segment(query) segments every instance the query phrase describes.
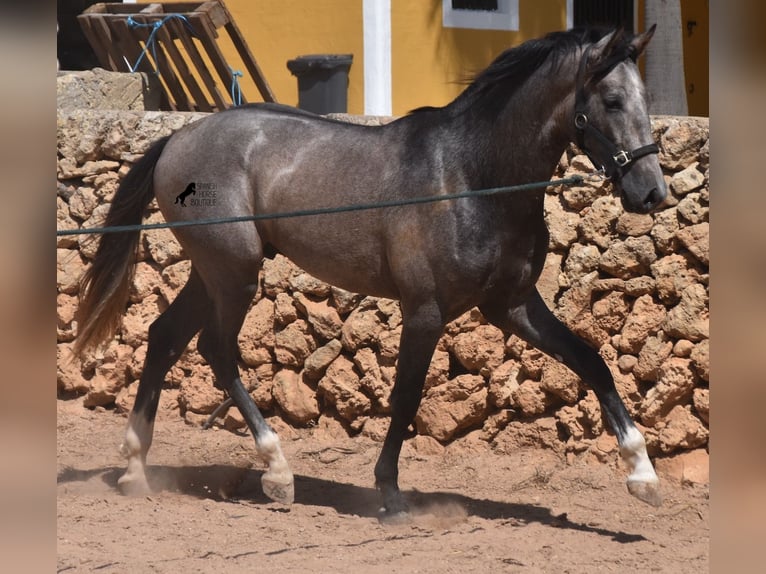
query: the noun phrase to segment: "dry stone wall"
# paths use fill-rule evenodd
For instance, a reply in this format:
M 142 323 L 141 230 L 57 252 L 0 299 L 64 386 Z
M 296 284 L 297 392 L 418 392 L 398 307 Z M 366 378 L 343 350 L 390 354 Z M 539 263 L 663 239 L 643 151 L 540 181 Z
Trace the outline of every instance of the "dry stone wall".
M 709 434 L 709 147 L 707 118 L 655 117 L 653 129 L 670 194 L 665 208 L 649 216 L 626 213 L 607 182 L 591 181 L 579 186 L 549 189 L 545 199 L 546 218 L 551 230 L 549 255 L 538 288 L 557 316 L 598 349 L 608 364 L 627 407 L 646 434 L 650 455 L 670 455 L 707 447 Z M 284 434 L 294 427 L 317 427 L 332 435 L 363 434 L 379 441 L 384 436 L 401 330 L 401 313 L 396 302 L 346 292 L 318 281 L 281 256 L 265 260 L 260 286 L 239 337 L 242 377 L 259 407 Z M 500 451 L 526 445 L 548 447 L 571 457 L 582 452 L 601 460 L 613 460 L 617 442 L 605 430 L 597 398 L 571 371 L 514 336 L 506 337 L 474 309 L 447 326 L 429 369 L 423 402 L 416 419 L 419 448 L 438 450 L 450 441 L 485 441 Z M 57 237 L 58 393 L 63 398 L 85 395 L 85 406 L 130 410 L 146 353 L 147 327 L 179 292 L 191 265 L 168 229 L 144 232 L 129 303 L 119 334 L 100 351 L 81 365 L 71 361 L 79 278 L 96 252 L 93 236 Z M 60 110 L 58 118 L 58 167 L 57 220 L 59 230 L 95 226 L 102 221 L 121 178 L 152 141 L 205 115 L 176 113 Z M 196 351 L 196 338 L 169 374 L 161 406 L 196 424 L 202 423 L 224 398 L 213 386 L 212 373 Z M 572 147 L 562 157 L 556 172 L 560 176 L 590 172 L 590 163 Z M 245 426 L 235 408 L 222 421 L 228 429 Z M 153 201 L 146 222 L 163 220 Z M 369 118 L 348 118 L 352 121 L 378 122 Z

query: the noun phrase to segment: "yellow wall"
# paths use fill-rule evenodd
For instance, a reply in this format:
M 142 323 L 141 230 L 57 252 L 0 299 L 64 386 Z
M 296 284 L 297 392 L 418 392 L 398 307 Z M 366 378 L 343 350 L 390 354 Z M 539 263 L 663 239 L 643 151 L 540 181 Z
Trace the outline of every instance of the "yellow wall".
M 460 80 L 483 69 L 504 49 L 566 26 L 566 0 L 519 0 L 520 32 L 443 28 L 442 23 L 442 0 L 391 0 L 392 111 L 394 115 L 402 115 L 415 108 L 428 105 L 437 106 L 447 104 L 463 90 Z M 297 79 L 286 68 L 287 61 L 301 55 L 312 54 L 353 54 L 353 61 L 349 74 L 348 111 L 353 114 L 364 114 L 363 0 L 225 0 L 227 5 L 279 102 L 296 106 L 298 101 Z M 692 36 L 684 35 L 685 68 L 687 87 L 694 83 L 694 90 L 688 94 L 689 114 L 708 115 L 708 0 L 681 0 L 685 32 L 686 20 L 697 20 Z M 226 33 L 222 29 L 219 39 L 226 58 L 235 69 L 245 71 Z M 246 73 L 241 82 L 243 92 L 249 101 L 259 101 L 261 97 Z M 639 30 L 643 20 L 643 2 L 638 0 Z
M 278 102 L 298 106 L 297 78 L 290 73 L 286 66 L 287 61 L 301 55 L 316 54 L 353 54 L 353 61 L 349 73 L 348 107 L 350 113 L 361 114 L 364 110 L 363 81 L 363 29 L 361 0 L 228 0 L 226 4 L 275 95 Z M 254 87 L 245 91 L 254 101 L 258 93 Z
M 400 115 L 420 106 L 430 105 L 437 106 L 446 104 L 459 94 L 464 87 L 459 81 L 472 73 L 482 70 L 500 53 L 507 48 L 554 30 L 564 29 L 566 25 L 566 0 L 549 0 L 542 4 L 536 0 L 519 0 L 519 18 L 521 31 L 497 31 L 444 28 L 442 24 L 442 0 L 391 0 L 392 23 L 392 94 L 394 115 Z

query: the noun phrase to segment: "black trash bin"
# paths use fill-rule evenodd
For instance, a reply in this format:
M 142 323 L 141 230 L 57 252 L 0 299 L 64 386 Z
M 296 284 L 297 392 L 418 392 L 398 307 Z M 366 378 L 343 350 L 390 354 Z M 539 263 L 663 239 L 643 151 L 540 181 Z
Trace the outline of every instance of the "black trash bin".
M 298 78 L 299 103 L 298 108 L 319 114 L 338 113 L 347 113 L 347 103 L 348 74 L 353 58 L 352 54 L 341 54 L 339 55 L 309 55 L 301 56 L 287 62 L 287 66 L 291 73 Z

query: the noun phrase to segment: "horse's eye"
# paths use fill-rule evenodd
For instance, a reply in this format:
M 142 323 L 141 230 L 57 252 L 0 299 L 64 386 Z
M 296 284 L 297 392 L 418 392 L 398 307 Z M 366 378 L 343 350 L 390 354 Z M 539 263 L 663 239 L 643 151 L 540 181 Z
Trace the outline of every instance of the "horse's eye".
M 607 110 L 612 111 L 621 111 L 623 108 L 623 102 L 621 98 L 617 96 L 608 96 L 604 99 L 604 103 Z

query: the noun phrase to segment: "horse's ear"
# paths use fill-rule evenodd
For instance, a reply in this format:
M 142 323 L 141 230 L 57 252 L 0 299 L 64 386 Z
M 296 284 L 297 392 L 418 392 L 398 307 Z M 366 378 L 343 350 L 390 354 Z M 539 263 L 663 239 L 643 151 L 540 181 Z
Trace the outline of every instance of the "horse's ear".
M 631 42 L 632 54 L 632 58 L 636 61 L 644 51 L 647 45 L 655 33 L 656 28 L 656 24 L 653 24 L 647 31 L 634 37 Z
M 619 27 L 619 28 L 603 37 L 598 42 L 594 44 L 591 51 L 590 66 L 593 67 L 597 67 L 599 63 L 603 62 L 611 56 L 615 48 L 621 44 L 621 41 L 624 36 L 624 31 L 623 27 Z

